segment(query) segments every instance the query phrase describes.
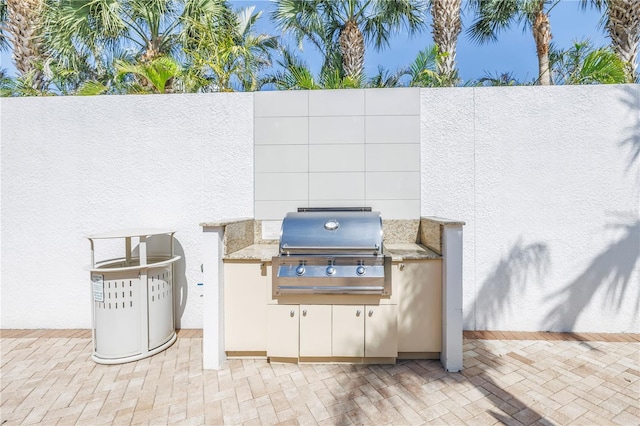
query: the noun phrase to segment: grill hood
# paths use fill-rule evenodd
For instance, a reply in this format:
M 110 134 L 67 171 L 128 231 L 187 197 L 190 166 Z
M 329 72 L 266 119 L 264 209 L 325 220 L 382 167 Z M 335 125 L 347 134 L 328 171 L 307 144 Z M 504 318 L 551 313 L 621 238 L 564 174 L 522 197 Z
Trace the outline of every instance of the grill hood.
M 379 212 L 363 211 L 310 211 L 306 212 L 289 212 L 283 220 L 280 239 L 280 255 L 329 254 L 335 256 L 348 256 L 359 255 L 370 256 L 383 254 L 382 241 L 383 241 L 382 220 Z

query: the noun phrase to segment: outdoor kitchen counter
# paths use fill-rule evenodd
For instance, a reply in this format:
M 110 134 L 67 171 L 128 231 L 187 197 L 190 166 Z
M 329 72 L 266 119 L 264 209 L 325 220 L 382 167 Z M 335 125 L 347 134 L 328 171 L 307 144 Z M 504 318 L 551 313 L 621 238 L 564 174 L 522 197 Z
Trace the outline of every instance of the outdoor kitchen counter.
M 236 260 L 259 261 L 264 262 L 272 260 L 272 257 L 278 255 L 278 244 L 254 244 L 229 254 L 223 257 L 223 260 Z
M 392 256 L 392 261 L 399 262 L 409 260 L 420 260 L 441 259 L 442 257 L 435 252 L 420 244 L 414 243 L 392 243 L 386 244 L 385 242 L 384 246 L 385 254 Z
M 414 243 L 392 243 L 384 245 L 385 253 L 392 257 L 392 261 L 399 262 L 409 260 L 420 260 L 441 259 L 440 255 L 422 245 Z M 254 244 L 224 256 L 223 260 L 236 260 L 259 261 L 264 262 L 271 261 L 273 257 L 278 255 L 278 244 Z

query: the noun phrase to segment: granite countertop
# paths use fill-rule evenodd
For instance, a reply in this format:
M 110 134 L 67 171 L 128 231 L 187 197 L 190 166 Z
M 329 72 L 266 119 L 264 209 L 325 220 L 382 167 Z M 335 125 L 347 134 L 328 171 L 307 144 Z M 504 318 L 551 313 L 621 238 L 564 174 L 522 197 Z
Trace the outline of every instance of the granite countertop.
M 464 221 L 449 219 L 433 216 L 423 216 L 422 215 L 421 220 L 427 220 L 446 226 L 463 226 L 466 224 Z
M 420 244 L 414 243 L 396 243 L 386 244 L 385 242 L 384 246 L 385 250 L 385 254 L 392 256 L 392 261 L 416 260 L 441 259 L 440 255 Z
M 442 257 L 429 249 L 419 244 L 413 243 L 394 243 L 392 244 L 385 244 L 385 253 L 392 257 L 392 261 L 416 260 L 439 259 Z M 278 255 L 278 244 L 254 244 L 224 256 L 224 260 L 236 260 L 259 261 L 264 262 L 272 260 L 272 257 Z
M 244 222 L 248 221 L 252 221 L 255 219 L 249 218 L 236 218 L 234 219 L 223 219 L 205 222 L 202 222 L 198 225 L 201 227 L 221 227 L 236 223 Z
M 251 260 L 264 262 L 267 261 L 271 261 L 273 256 L 278 256 L 278 244 L 254 244 L 224 256 L 223 260 Z

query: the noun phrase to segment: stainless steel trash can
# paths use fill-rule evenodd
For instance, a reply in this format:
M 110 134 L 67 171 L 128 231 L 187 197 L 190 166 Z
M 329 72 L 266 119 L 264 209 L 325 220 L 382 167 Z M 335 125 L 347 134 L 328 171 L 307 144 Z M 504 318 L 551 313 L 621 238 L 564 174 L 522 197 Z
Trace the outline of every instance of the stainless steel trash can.
M 173 250 L 174 230 L 160 229 L 130 229 L 87 236 L 91 244 L 91 265 L 89 269 L 91 273 L 93 360 L 101 364 L 117 364 L 138 360 L 155 354 L 165 349 L 175 342 L 176 338 L 173 304 L 173 264 L 181 257 L 175 255 Z M 125 256 L 95 262 L 95 239 L 123 239 L 125 244 Z M 162 254 L 147 255 L 147 238 L 161 235 L 168 236 L 168 246 Z M 132 253 L 132 238 L 139 238 L 137 253 Z

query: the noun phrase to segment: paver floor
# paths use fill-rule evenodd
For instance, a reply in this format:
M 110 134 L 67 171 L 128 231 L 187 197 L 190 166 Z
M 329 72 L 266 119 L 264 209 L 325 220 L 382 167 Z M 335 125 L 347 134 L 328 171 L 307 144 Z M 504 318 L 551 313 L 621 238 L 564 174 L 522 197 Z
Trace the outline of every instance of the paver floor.
M 161 354 L 132 363 L 108 366 L 95 364 L 91 359 L 91 338 L 86 332 L 37 334 L 33 337 L 3 331 L 1 339 L 1 383 L 0 424 L 90 425 L 103 424 L 300 424 L 304 425 L 459 424 L 533 424 L 640 425 L 640 346 L 637 336 L 616 341 L 540 340 L 482 340 L 472 333 L 464 341 L 464 370 L 460 373 L 446 373 L 438 361 L 400 361 L 395 365 L 351 365 L 345 364 L 311 365 L 272 364 L 262 360 L 229 360 L 220 371 L 202 370 L 202 339 L 198 333 L 181 332 L 176 343 Z

